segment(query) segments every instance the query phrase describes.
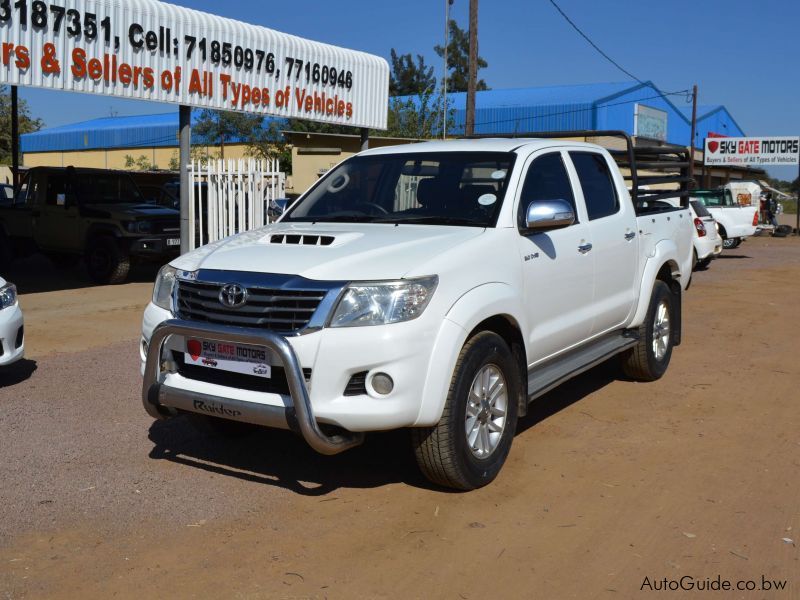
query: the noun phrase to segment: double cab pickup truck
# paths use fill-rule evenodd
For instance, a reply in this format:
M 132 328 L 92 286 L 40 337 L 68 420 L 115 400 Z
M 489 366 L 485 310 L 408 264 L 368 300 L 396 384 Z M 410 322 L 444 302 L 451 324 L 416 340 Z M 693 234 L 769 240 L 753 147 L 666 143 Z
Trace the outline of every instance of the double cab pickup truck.
M 127 173 L 107 170 L 39 167 L 30 169 L 12 203 L 0 205 L 0 267 L 15 258 L 41 251 L 59 266 L 68 266 L 84 258 L 90 276 L 95 282 L 115 284 L 125 282 L 133 260 L 156 261 L 162 264 L 178 255 L 180 246 L 179 211 L 147 203 L 135 183 Z
M 407 428 L 420 469 L 433 483 L 467 491 L 487 484 L 497 476 L 510 451 L 518 421 L 533 400 L 594 365 L 619 355 L 626 376 L 646 382 L 662 377 L 681 338 L 681 299 L 691 280 L 693 223 L 686 204 L 638 209 L 611 154 L 596 144 L 548 139 L 483 139 L 424 143 L 366 151 L 339 164 L 289 207 L 278 223 L 224 239 L 177 258 L 161 270 L 144 315 L 141 348 L 144 409 L 157 420 L 184 414 L 222 429 L 235 422 L 292 429 L 323 455 L 337 453 L 362 443 L 365 432 Z

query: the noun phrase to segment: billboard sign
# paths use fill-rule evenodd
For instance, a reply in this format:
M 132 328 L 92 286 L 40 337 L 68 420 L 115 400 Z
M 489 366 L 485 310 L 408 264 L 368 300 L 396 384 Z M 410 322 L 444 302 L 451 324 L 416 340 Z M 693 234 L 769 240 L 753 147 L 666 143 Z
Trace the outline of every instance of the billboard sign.
M 707 138 L 705 142 L 705 165 L 742 166 L 752 165 L 759 166 L 792 165 L 800 165 L 800 137 L 743 137 Z
M 663 141 L 667 141 L 667 119 L 668 115 L 666 111 L 661 110 L 645 106 L 640 104 L 636 104 L 634 116 L 634 136 Z
M 153 0 L 21 0 L 1 0 L 0 5 L 0 85 L 16 85 L 68 91 L 311 120 L 344 125 L 385 129 L 387 121 L 389 65 L 380 57 L 311 41 L 260 27 Z

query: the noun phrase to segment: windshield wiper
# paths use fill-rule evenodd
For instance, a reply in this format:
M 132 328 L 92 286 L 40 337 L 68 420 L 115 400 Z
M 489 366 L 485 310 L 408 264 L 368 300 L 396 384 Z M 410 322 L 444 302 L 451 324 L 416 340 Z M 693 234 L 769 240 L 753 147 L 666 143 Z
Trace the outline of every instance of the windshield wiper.
M 431 216 L 399 217 L 388 217 L 375 219 L 373 222 L 380 223 L 408 224 L 452 225 L 457 226 L 487 227 L 485 224 L 471 219 L 455 217 L 451 217 L 430 215 Z
M 367 223 L 375 221 L 376 218 L 368 215 L 339 215 L 335 216 L 307 217 L 294 219 L 290 218 L 283 221 L 284 222 L 295 222 L 318 223 L 348 222 L 357 223 Z

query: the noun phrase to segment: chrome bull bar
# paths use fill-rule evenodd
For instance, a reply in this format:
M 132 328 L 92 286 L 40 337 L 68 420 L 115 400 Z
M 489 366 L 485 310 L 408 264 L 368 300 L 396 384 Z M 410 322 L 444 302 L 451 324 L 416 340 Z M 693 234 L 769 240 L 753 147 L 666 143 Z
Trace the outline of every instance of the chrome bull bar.
M 164 419 L 169 416 L 160 406 L 239 421 L 286 429 L 298 429 L 305 440 L 313 449 L 322 454 L 334 455 L 361 444 L 364 438 L 363 433 L 346 433 L 327 435 L 321 429 L 315 418 L 304 376 L 298 359 L 292 347 L 284 336 L 251 328 L 242 328 L 211 324 L 199 324 L 178 319 L 170 319 L 156 327 L 150 339 L 144 375 L 142 397 L 145 410 L 153 418 Z M 187 391 L 168 386 L 161 382 L 163 345 L 173 335 L 192 337 L 263 347 L 268 349 L 278 356 L 284 369 L 293 406 L 289 408 L 265 405 Z

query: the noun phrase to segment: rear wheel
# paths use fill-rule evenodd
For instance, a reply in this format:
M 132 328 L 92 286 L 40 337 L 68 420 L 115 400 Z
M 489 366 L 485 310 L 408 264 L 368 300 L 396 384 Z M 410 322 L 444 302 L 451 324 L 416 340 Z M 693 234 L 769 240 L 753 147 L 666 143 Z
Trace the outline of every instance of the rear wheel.
M 709 257 L 704 259 L 697 262 L 697 268 L 703 270 L 708 268 L 713 258 Z
M 631 378 L 640 381 L 653 381 L 661 378 L 666 371 L 670 361 L 673 347 L 673 329 L 676 322 L 674 311 L 675 303 L 671 292 L 667 284 L 660 280 L 655 283 L 648 312 L 645 321 L 638 330 L 639 340 L 636 346 L 622 355 L 622 364 L 625 374 Z
M 739 246 L 742 241 L 738 238 L 725 238 L 723 242 L 723 247 L 726 249 L 733 249 Z
M 519 368 L 509 347 L 501 337 L 492 332 L 481 332 L 469 340 L 462 350 L 455 370 L 442 416 L 438 424 L 432 427 L 412 429 L 412 439 L 417 462 L 425 476 L 435 484 L 462 490 L 471 490 L 488 484 L 497 476 L 509 453 L 516 427 L 522 381 Z
M 92 280 L 102 284 L 120 284 L 126 280 L 130 269 L 130 257 L 118 245 L 114 239 L 108 236 L 96 237 L 89 242 L 85 256 L 87 269 Z

